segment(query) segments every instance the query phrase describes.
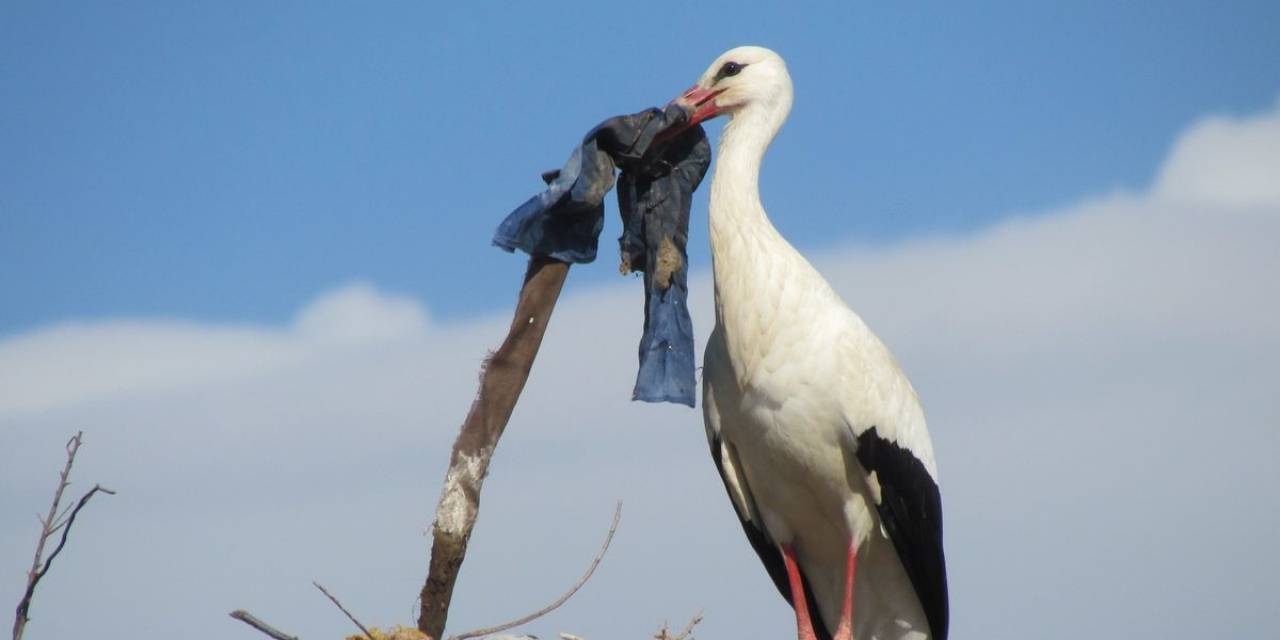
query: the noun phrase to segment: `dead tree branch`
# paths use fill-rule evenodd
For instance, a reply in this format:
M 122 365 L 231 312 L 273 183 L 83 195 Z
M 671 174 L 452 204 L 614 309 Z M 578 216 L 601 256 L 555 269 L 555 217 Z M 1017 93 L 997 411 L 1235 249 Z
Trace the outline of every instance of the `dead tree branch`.
M 318 589 L 353 623 L 360 629 L 369 640 L 376 640 L 369 630 L 346 609 L 339 600 L 321 585 L 317 582 L 313 581 L 313 585 Z
M 26 624 L 30 620 L 29 611 L 36 586 L 47 573 L 55 559 L 65 546 L 72 526 L 79 512 L 97 492 L 115 495 L 114 491 L 96 484 L 92 489 L 85 493 L 73 507 L 69 507 L 60 513 L 59 509 L 65 489 L 70 485 L 69 477 L 82 441 L 82 431 L 71 438 L 66 445 L 67 459 L 63 469 L 47 516 L 40 519 L 42 529 L 37 544 L 24 595 L 17 606 L 12 636 L 13 640 L 21 640 Z M 56 547 L 47 559 L 42 558 L 46 544 L 60 529 L 62 534 Z
M 453 448 L 448 471 L 435 515 L 429 572 L 420 594 L 419 630 L 432 638 L 440 638 L 444 630 L 454 588 L 478 512 L 480 493 L 493 453 L 527 380 L 570 266 L 552 258 L 531 257 L 508 336 L 484 367 L 477 396 L 462 426 Z
M 616 506 L 611 526 L 601 548 L 584 574 L 570 589 L 550 604 L 537 611 L 512 621 L 491 627 L 479 629 L 451 636 L 448 640 L 462 640 L 494 634 L 519 626 L 526 624 L 543 616 L 560 607 L 566 602 L 589 580 L 607 552 L 619 524 L 622 506 L 623 502 L 619 501 Z
M 293 636 L 282 632 L 244 610 L 235 610 L 228 615 L 233 618 L 239 620 L 265 634 L 275 640 L 299 640 L 298 636 Z

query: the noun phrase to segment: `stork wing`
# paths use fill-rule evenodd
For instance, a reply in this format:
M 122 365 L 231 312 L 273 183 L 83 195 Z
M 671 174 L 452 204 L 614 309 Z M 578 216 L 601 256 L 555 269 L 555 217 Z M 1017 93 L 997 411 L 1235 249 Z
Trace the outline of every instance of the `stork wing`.
M 711 456 L 721 477 L 744 532 L 776 587 L 786 601 L 794 607 L 794 603 L 782 555 L 778 547 L 770 537 L 759 514 L 736 451 L 731 444 L 723 441 L 720 434 L 720 415 L 711 382 L 704 377 L 704 418 Z M 819 640 L 831 640 L 831 632 L 827 629 L 819 611 L 808 578 L 801 573 L 811 620 Z
M 734 498 L 744 479 L 731 471 L 727 472 L 725 463 L 731 458 L 735 457 L 732 452 L 717 436 L 710 443 L 712 456 L 739 517 L 740 523 L 751 545 L 764 565 L 775 586 L 789 604 L 794 605 L 782 555 L 777 546 L 769 537 L 762 524 L 746 515 Z M 816 601 L 807 577 L 802 576 L 805 593 L 811 619 L 819 640 L 830 640 L 831 636 L 816 606 Z M 754 512 L 754 505 L 750 505 L 750 509 Z
M 943 547 L 943 525 L 940 493 L 936 482 L 919 458 L 893 440 L 882 438 L 874 426 L 856 436 L 857 443 L 856 456 L 869 477 L 874 477 L 880 488 L 880 498 L 876 506 L 885 531 L 892 542 L 919 599 L 935 640 L 946 640 L 949 615 L 945 561 Z

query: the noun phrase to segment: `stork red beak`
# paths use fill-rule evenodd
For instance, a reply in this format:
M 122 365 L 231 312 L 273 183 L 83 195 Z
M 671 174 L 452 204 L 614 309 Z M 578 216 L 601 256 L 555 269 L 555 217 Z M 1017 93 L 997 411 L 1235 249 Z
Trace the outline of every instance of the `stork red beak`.
M 672 102 L 681 106 L 691 112 L 690 119 L 687 125 L 690 127 L 708 119 L 719 116 L 722 112 L 713 100 L 724 90 L 705 89 L 695 84 Z

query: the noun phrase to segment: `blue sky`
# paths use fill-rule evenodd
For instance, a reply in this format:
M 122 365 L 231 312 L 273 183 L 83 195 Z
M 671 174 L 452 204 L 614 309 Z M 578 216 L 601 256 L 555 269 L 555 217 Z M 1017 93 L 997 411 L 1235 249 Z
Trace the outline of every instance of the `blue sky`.
M 302 637 L 338 637 L 347 625 L 306 583 L 319 578 L 368 623 L 408 623 L 425 568 L 431 512 L 454 435 L 475 392 L 475 367 L 506 331 L 523 260 L 488 246 L 491 232 L 596 121 L 666 102 L 723 50 L 744 43 L 771 46 L 787 58 L 796 87 L 795 110 L 765 161 L 762 191 L 773 220 L 894 351 L 925 404 L 941 471 L 954 637 L 1189 637 L 1265 635 L 1280 604 L 1275 532 L 1280 530 L 1280 414 L 1274 362 L 1280 361 L 1280 251 L 1280 3 L 832 4 L 802 11 L 734 3 L 683 3 L 646 15 L 633 5 L 216 3 L 3 4 L 0 15 L 0 514 L 42 512 L 68 435 L 87 431 L 75 488 L 101 482 L 120 494 L 95 500 L 39 593 L 28 638 L 172 636 L 175 623 L 196 640 L 253 634 L 224 615 L 241 606 Z M 641 320 L 639 285 L 614 270 L 612 210 L 599 264 L 576 267 L 485 487 L 485 504 L 457 592 L 449 632 L 491 624 L 537 608 L 574 581 L 597 548 L 616 498 L 627 502 L 618 539 L 593 581 L 562 609 L 525 629 L 540 636 L 639 637 L 705 609 L 699 637 L 790 637 L 795 622 L 745 541 L 707 455 L 699 411 L 629 401 Z M 689 297 L 699 348 L 713 321 L 704 191 L 695 196 Z M 0 602 L 17 603 L 37 527 L 30 517 L 0 517 Z
M 804 250 L 847 241 L 881 244 L 916 236 L 973 231 L 1011 215 L 1064 203 L 1085 194 L 1146 185 L 1177 131 L 1201 114 L 1252 112 L 1275 103 L 1280 80 L 1280 8 L 1274 3 L 1017 3 L 954 4 L 832 3 L 805 11 L 740 3 L 684 3 L 676 15 L 601 2 L 578 5 L 452 3 L 442 10 L 431 3 L 159 3 L 6 3 L 0 13 L 0 336 L 51 323 L 100 317 L 153 317 L 282 324 L 306 301 L 333 285 L 356 278 L 420 298 L 436 319 L 460 319 L 507 306 L 521 262 L 488 246 L 488 235 L 500 217 L 538 188 L 538 171 L 559 165 L 578 136 L 602 118 L 661 103 L 689 84 L 721 50 L 746 42 L 770 46 L 788 58 L 798 91 L 793 117 L 770 155 L 762 187 L 778 226 Z M 574 271 L 574 283 L 615 279 L 610 243 L 618 228 L 611 215 L 601 262 Z M 695 266 L 705 264 L 705 195 L 697 201 L 691 246 Z
M 97 481 L 120 492 L 92 503 L 38 595 L 28 638 L 147 636 L 253 637 L 225 614 L 241 606 L 304 638 L 339 637 L 347 622 L 306 583 L 318 578 L 369 624 L 408 623 L 425 568 L 431 512 L 455 431 L 474 395 L 477 365 L 505 333 L 524 260 L 488 246 L 492 229 L 597 120 L 667 101 L 728 46 L 763 43 L 786 56 L 798 91 L 791 119 L 767 157 L 762 189 L 773 220 L 892 349 L 925 404 L 941 475 L 954 638 L 1202 637 L 1267 635 L 1280 604 L 1280 493 L 1280 412 L 1274 363 L 1280 360 L 1280 251 L 1280 4 L 1074 3 L 1070 7 L 835 4 L 805 12 L 723 3 L 671 4 L 679 14 L 643 15 L 630 5 L 451 7 L 251 3 L 192 6 L 158 2 L 113 7 L 7 3 L 0 10 L 0 515 L 0 603 L 18 601 L 37 526 L 26 514 L 45 510 L 67 436 L 86 430 L 73 490 Z M 747 544 L 707 455 L 700 411 L 630 401 L 641 320 L 639 283 L 617 277 L 610 245 L 619 225 L 610 217 L 599 264 L 575 268 L 485 486 L 484 506 L 451 613 L 450 632 L 492 624 L 541 606 L 574 580 L 597 548 L 616 498 L 626 501 L 621 529 L 596 578 L 563 608 L 524 629 L 539 636 L 638 637 L 704 609 L 699 638 L 791 637 L 794 620 Z M 704 190 L 695 197 L 689 298 L 699 349 L 713 322 Z

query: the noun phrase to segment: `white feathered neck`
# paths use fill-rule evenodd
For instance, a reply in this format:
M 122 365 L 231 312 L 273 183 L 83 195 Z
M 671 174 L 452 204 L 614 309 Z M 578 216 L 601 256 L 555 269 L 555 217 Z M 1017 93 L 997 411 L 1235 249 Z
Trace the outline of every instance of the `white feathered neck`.
M 778 235 L 768 219 L 759 197 L 759 173 L 766 150 L 787 118 L 791 104 L 790 91 L 776 100 L 746 105 L 734 114 L 722 133 L 718 148 L 716 169 L 713 176 L 710 211 L 711 239 L 713 250 L 730 237 L 746 233 Z
M 786 119 L 791 105 L 790 87 L 784 85 L 768 99 L 748 104 L 736 111 L 721 136 L 712 184 L 709 223 L 714 276 L 717 322 L 725 336 L 727 350 L 740 383 L 749 386 L 777 341 L 791 342 L 800 336 L 786 334 L 790 331 L 811 331 L 824 315 L 847 313 L 847 309 L 809 262 L 783 238 L 770 221 L 759 199 L 759 174 L 765 152 Z

